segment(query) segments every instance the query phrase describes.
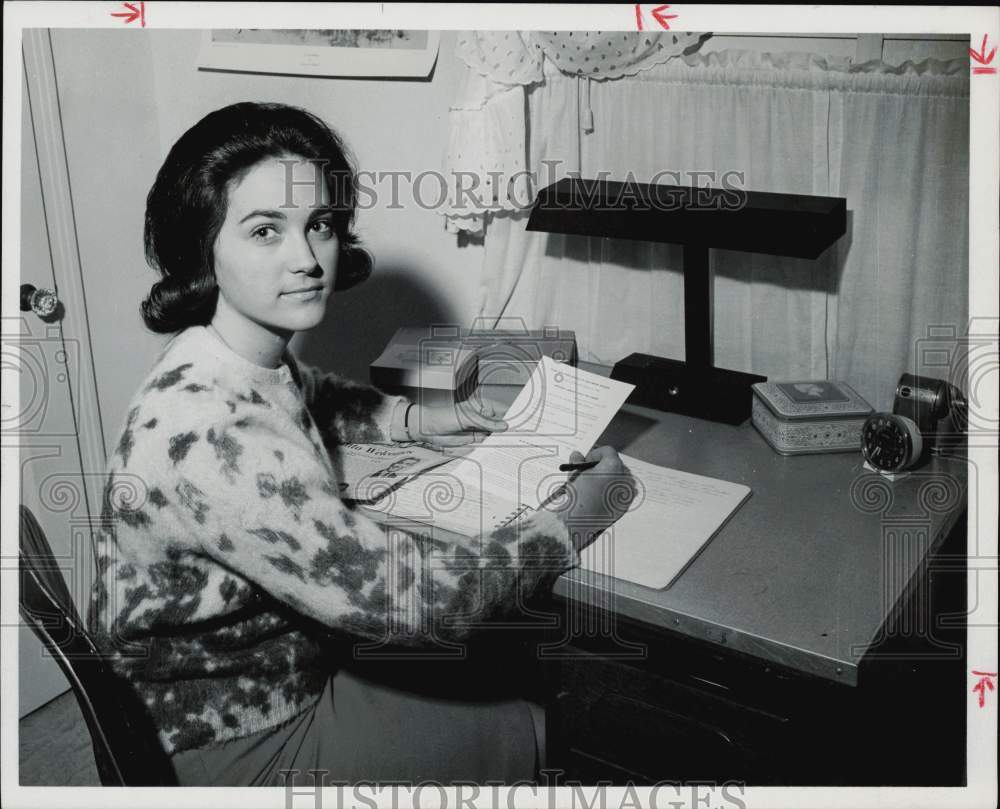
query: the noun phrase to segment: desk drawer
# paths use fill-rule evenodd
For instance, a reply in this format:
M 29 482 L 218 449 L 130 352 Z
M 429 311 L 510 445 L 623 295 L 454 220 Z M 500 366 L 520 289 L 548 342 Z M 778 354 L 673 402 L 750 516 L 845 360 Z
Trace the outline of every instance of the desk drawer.
M 557 733 L 564 750 L 602 761 L 647 780 L 738 779 L 753 771 L 760 777 L 762 765 L 761 739 L 780 745 L 787 734 L 787 720 L 674 682 L 666 678 L 622 662 L 587 656 L 561 662 L 560 691 L 557 701 Z
M 572 752 L 602 760 L 647 781 L 712 779 L 724 774 L 730 778 L 739 778 L 747 753 L 720 729 L 699 722 L 693 718 L 617 694 L 607 693 L 587 706 L 569 698 L 561 700 L 560 708 L 567 745 Z

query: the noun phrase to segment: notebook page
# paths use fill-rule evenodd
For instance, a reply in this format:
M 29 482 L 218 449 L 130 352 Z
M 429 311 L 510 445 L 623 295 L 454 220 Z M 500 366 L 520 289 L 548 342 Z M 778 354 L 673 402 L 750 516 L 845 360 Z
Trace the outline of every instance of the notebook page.
M 652 588 L 664 588 L 671 584 L 750 495 L 752 490 L 748 486 L 662 467 L 622 454 L 621 458 L 636 480 L 637 495 L 627 511 L 602 537 L 580 552 L 582 568 Z

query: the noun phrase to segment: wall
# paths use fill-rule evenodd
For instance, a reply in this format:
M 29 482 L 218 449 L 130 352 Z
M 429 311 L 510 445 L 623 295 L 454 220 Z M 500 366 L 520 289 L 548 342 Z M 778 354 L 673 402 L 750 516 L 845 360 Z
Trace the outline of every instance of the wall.
M 375 172 L 440 170 L 447 141 L 447 115 L 458 77 L 454 32 L 443 34 L 438 60 L 430 80 L 360 80 L 271 76 L 200 71 L 195 68 L 201 34 L 196 31 L 53 30 L 53 42 L 106 444 L 109 448 L 117 437 L 129 400 L 158 353 L 164 338 L 148 333 L 141 321 L 138 306 L 156 276 L 144 263 L 141 240 L 145 196 L 170 145 L 188 127 L 211 110 L 242 100 L 278 101 L 308 107 L 335 127 L 354 151 L 360 168 Z M 359 214 L 358 230 L 376 259 L 376 272 L 368 282 L 334 300 L 325 324 L 298 339 L 295 348 L 306 361 L 367 381 L 367 368 L 398 326 L 407 323 L 465 322 L 478 286 L 483 248 L 474 244 L 459 247 L 455 236 L 445 232 L 441 215 L 416 206 L 404 191 L 399 209 L 389 209 L 387 199 Z M 425 198 L 432 199 L 437 188 L 428 182 Z M 392 180 L 386 179 L 376 187 L 387 191 Z

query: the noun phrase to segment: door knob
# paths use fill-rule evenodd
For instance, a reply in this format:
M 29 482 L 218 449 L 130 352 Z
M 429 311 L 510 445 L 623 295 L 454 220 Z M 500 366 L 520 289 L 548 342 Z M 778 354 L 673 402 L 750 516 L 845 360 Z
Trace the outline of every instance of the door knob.
M 52 290 L 43 288 L 39 289 L 30 284 L 22 284 L 20 288 L 20 310 L 25 312 L 30 310 L 40 317 L 48 317 L 54 313 L 59 303 L 56 293 Z

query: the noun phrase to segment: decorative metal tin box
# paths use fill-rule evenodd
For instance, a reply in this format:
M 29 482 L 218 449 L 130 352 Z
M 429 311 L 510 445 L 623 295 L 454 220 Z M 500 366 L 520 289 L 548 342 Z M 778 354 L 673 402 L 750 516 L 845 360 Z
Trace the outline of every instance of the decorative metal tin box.
M 862 426 L 873 408 L 849 386 L 842 381 L 759 382 L 753 385 L 752 422 L 776 452 L 786 455 L 860 450 Z

